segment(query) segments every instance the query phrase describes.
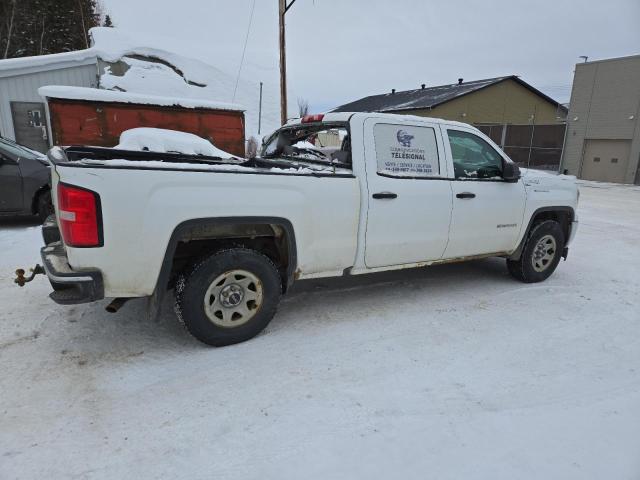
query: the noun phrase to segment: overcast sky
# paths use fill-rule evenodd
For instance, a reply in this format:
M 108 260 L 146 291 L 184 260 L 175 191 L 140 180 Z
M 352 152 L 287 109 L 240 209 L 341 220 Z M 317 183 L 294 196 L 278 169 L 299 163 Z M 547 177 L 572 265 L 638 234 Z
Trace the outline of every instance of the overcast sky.
M 289 86 L 295 95 L 309 99 L 313 111 L 321 111 L 372 94 L 417 88 L 423 83 L 434 85 L 453 83 L 460 77 L 470 80 L 515 74 L 561 102 L 569 100 L 574 65 L 582 54 L 597 59 L 640 53 L 640 0 L 485 0 L 481 2 L 473 0 L 297 0 L 287 15 L 287 29 Z M 130 35 L 164 48 L 196 57 L 236 76 L 247 29 L 252 0 L 102 0 L 116 25 Z M 256 0 L 255 11 L 242 75 L 244 79 L 278 83 L 278 31 L 277 0 Z

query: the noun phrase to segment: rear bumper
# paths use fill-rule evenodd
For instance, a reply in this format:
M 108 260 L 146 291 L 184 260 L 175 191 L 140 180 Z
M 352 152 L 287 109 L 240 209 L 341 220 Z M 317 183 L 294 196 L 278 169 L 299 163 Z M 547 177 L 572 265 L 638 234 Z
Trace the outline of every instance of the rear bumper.
M 56 303 L 65 305 L 87 303 L 96 301 L 104 298 L 104 286 L 101 272 L 97 270 L 91 270 L 75 271 L 70 267 L 63 244 L 59 242 L 54 242 L 42 248 L 41 253 L 44 269 L 54 289 L 50 296 Z

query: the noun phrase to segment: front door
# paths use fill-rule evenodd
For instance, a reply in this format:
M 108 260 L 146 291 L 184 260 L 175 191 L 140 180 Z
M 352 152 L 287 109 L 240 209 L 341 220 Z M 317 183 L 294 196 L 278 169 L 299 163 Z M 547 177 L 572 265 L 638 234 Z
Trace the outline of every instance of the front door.
M 526 195 L 522 179 L 515 183 L 509 183 L 502 180 L 502 156 L 492 145 L 471 130 L 448 128 L 446 133 L 448 140 L 446 147 L 450 152 L 453 160 L 455 181 L 452 182 L 453 200 L 453 210 L 449 240 L 444 257 L 448 259 L 477 255 L 509 252 L 515 249 L 523 219 Z
M 386 123 L 372 118 L 364 124 L 368 195 L 368 204 L 365 251 L 365 263 L 368 268 L 372 268 L 415 263 L 442 258 L 447 243 L 452 204 L 451 183 L 447 176 L 447 169 L 439 125 L 426 122 L 414 122 Z
M 47 126 L 45 108 L 44 103 L 34 102 L 11 102 L 11 108 L 16 142 L 29 148 L 45 153 L 49 148 L 47 132 Z

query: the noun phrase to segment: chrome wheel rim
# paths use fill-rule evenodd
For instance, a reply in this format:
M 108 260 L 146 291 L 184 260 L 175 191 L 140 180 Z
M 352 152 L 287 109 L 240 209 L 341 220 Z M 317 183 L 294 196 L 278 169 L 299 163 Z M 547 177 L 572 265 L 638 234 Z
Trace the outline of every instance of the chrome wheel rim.
M 218 326 L 226 328 L 235 328 L 245 324 L 255 316 L 262 306 L 263 298 L 263 286 L 258 277 L 247 271 L 238 269 L 228 271 L 218 276 L 209 286 L 204 296 L 204 311 L 211 322 Z
M 552 263 L 557 251 L 556 239 L 551 235 L 544 235 L 537 243 L 533 250 L 532 263 L 533 269 L 537 272 L 544 272 Z

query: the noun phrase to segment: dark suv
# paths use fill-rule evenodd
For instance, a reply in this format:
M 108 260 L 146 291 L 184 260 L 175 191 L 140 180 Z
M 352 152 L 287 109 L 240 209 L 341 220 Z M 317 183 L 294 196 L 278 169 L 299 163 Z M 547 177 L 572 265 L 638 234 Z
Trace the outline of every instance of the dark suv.
M 38 215 L 42 221 L 53 212 L 50 188 L 50 166 L 45 155 L 36 152 L 7 139 L 0 137 L 0 216 L 29 215 Z

